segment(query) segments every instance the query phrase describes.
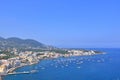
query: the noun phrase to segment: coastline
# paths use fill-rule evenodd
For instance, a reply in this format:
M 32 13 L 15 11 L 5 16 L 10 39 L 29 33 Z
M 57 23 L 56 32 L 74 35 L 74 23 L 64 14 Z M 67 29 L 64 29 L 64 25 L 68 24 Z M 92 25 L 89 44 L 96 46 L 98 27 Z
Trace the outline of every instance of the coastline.
M 12 73 L 17 69 L 25 66 L 27 66 L 37 64 L 36 61 L 35 63 L 27 64 L 13 68 L 10 68 L 7 72 L 7 74 L 3 75 L 0 75 L 0 80 L 4 80 L 4 77 L 11 74 L 8 73 Z
M 14 68 L 12 68 L 7 71 L 7 75 L 9 75 L 9 73 L 13 73 L 16 69 L 26 66 L 37 64 L 39 62 L 34 62 L 36 63 L 26 64 L 22 65 Z
M 37 62 L 36 62 L 29 64 L 25 64 L 14 68 L 10 68 L 7 72 L 7 75 L 9 75 L 9 73 L 13 73 L 16 69 L 26 66 L 28 66 L 32 65 L 37 64 L 40 60 Z M 65 58 L 70 57 L 78 57 L 74 55 L 70 56 L 61 56 Z M 82 56 L 94 56 L 92 55 L 79 55 Z M 55 59 L 53 58 L 45 58 L 48 59 Z M 97 55 L 99 54 L 95 54 L 93 55 Z M 104 54 L 106 53 L 101 53 Z M 61 57 L 56 57 L 59 58 Z M 42 60 L 43 60 L 43 59 L 42 58 Z
M 16 69 L 26 66 L 37 64 L 40 60 L 47 59 L 52 59 L 62 57 L 68 58 L 67 57 L 80 56 L 89 56 L 98 55 L 98 53 L 94 53 L 96 54 L 86 55 L 72 55 L 68 54 L 70 55 L 66 54 L 62 55 L 64 54 L 61 55 L 63 56 L 51 57 L 39 59 L 39 61 L 28 64 L 21 65 L 13 68 L 8 69 L 6 74 L 4 75 L 0 75 L 0 80 L 4 80 L 4 76 L 11 75 L 8 73 L 13 73 Z M 103 54 L 105 53 L 101 53 L 99 54 Z

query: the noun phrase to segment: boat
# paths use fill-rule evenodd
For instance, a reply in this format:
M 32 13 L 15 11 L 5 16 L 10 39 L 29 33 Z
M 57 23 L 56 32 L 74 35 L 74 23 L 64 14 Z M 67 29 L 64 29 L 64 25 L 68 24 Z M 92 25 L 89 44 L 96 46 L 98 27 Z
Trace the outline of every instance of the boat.
M 38 70 L 31 70 L 33 71 L 29 71 L 32 73 L 38 72 Z
M 76 68 L 80 68 L 82 67 L 78 67 Z

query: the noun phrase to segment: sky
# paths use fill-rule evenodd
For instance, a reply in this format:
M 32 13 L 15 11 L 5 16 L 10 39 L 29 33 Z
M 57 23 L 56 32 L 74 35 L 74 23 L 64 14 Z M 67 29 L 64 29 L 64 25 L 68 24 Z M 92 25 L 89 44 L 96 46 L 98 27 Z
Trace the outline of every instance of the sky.
M 120 48 L 120 0 L 0 0 L 0 36 L 5 38 L 12 37 L 17 37 L 25 39 L 34 39 L 45 44 L 52 45 L 57 47 L 68 48 Z

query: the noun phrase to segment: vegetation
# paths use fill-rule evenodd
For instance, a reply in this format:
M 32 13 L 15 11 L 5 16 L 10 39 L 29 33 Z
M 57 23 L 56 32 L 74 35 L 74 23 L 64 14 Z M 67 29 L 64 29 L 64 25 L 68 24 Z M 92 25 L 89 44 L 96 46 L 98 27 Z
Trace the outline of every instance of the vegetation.
M 7 56 L 0 56 L 0 59 L 7 59 L 15 57 L 15 55 L 14 54 L 7 51 L 4 51 L 0 52 L 0 54 L 5 54 Z
M 12 37 L 14 38 L 3 39 L 5 38 L 0 37 L 0 49 L 14 48 L 26 49 L 37 48 L 45 48 L 49 47 L 35 40 L 29 39 L 23 39 Z
M 64 54 L 68 53 L 68 51 L 60 49 L 52 49 L 54 50 L 49 50 L 52 52 Z

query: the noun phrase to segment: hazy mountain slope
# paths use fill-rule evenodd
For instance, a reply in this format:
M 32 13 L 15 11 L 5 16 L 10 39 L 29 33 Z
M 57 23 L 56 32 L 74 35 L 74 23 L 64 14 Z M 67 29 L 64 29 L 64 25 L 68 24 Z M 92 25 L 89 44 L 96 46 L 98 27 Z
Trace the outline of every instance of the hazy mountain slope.
M 41 43 L 35 40 L 29 39 L 24 39 L 26 40 L 14 37 L 5 39 L 1 37 L 0 38 L 0 48 L 14 48 L 12 47 L 19 48 L 46 48 L 49 46 L 42 44 L 44 43 Z

